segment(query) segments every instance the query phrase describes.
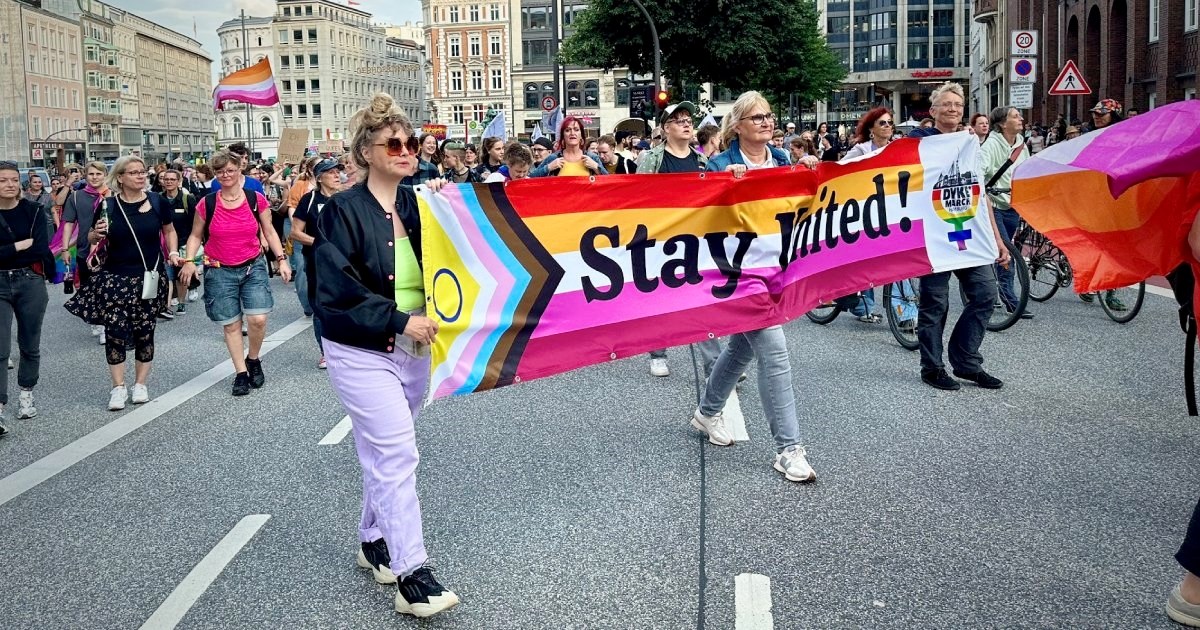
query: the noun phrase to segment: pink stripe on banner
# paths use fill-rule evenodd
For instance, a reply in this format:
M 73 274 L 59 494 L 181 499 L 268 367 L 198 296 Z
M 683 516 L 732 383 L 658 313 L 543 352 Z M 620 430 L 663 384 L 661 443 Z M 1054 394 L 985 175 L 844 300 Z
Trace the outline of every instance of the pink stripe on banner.
M 472 252 L 497 285 L 485 311 L 490 316 L 470 327 L 477 330 L 479 326 L 500 324 L 491 315 L 497 313 L 516 285 L 516 279 L 508 269 L 499 259 L 483 235 L 475 220 L 469 219 L 456 222 L 468 240 Z M 442 189 L 442 194 L 446 197 L 456 216 L 470 216 L 460 187 L 448 186 Z M 472 361 L 458 361 L 444 383 L 455 388 L 462 386 L 475 366 Z M 466 347 L 459 356 L 466 357 L 476 357 L 486 339 L 486 335 L 472 334 Z
M 635 356 L 669 345 L 680 345 L 709 338 L 709 333 L 718 338 L 745 329 L 748 321 L 753 321 L 758 329 L 788 322 L 781 312 L 803 313 L 827 298 L 853 292 L 849 287 L 877 286 L 927 273 L 931 266 L 923 246 L 891 254 L 886 261 L 871 259 L 852 262 L 842 267 L 824 270 L 809 276 L 802 290 L 790 289 L 785 303 L 775 303 L 769 294 L 758 293 L 690 309 L 644 317 L 636 320 L 611 323 L 530 340 L 520 360 L 517 375 L 526 380 L 557 374 L 566 369 L 612 361 L 613 353 L 617 359 Z M 624 339 L 619 345 L 612 344 L 611 339 Z M 714 327 L 713 322 L 727 322 Z
M 564 333 L 702 307 L 719 301 L 711 293 L 712 288 L 724 284 L 727 280 L 718 270 L 702 270 L 703 282 L 674 289 L 661 288 L 651 293 L 639 292 L 629 280 L 616 298 L 600 303 L 587 303 L 582 290 L 553 296 L 532 338 L 547 337 Z M 840 244 L 832 250 L 824 248 L 818 253 L 793 262 L 783 275 L 776 274 L 777 267 L 744 270 L 734 295 L 722 301 L 736 300 L 754 294 L 783 292 L 783 286 L 864 260 L 869 261 L 925 247 L 922 223 L 916 220 L 909 232 L 902 232 L 897 225 L 891 225 L 891 236 L 874 241 L 867 241 L 864 235 L 855 245 Z M 772 277 L 776 281 L 769 287 L 763 283 L 763 277 Z M 863 259 L 863 251 L 871 251 L 871 258 Z M 869 286 L 869 281 L 855 286 Z M 841 294 L 822 296 L 832 298 Z

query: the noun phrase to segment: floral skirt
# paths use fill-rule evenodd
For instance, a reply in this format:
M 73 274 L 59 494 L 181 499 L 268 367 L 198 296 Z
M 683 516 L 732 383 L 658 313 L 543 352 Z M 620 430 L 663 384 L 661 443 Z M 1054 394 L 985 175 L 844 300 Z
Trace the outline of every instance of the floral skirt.
M 160 274 L 157 296 L 151 300 L 141 300 L 143 280 L 141 276 L 127 276 L 103 270 L 95 275 L 90 282 L 81 287 L 64 305 L 67 311 L 91 325 L 103 325 L 108 335 L 126 339 L 138 338 L 152 333 L 156 325 L 157 315 L 165 309 L 168 295 L 167 279 L 165 274 Z

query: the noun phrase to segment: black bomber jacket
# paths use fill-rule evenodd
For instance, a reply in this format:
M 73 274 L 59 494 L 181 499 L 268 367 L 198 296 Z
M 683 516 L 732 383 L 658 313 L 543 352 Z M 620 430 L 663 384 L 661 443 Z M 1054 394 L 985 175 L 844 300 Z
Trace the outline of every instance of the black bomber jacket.
M 403 332 L 410 317 L 397 309 L 395 299 L 395 242 L 391 212 L 398 212 L 418 261 L 422 266 L 421 227 L 416 198 L 411 187 L 399 185 L 395 209 L 388 211 L 383 208 L 362 182 L 333 196 L 317 217 L 313 259 L 315 268 L 307 271 L 315 276 L 315 311 L 321 319 L 324 337 L 337 343 L 380 352 L 393 352 L 396 340 Z

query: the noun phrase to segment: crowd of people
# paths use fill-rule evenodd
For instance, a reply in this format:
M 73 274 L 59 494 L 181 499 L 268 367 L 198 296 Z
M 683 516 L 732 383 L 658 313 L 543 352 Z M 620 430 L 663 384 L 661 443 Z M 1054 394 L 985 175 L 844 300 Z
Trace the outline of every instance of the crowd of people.
M 47 282 L 61 265 L 69 293 L 65 308 L 91 326 L 103 349 L 112 380 L 108 410 L 149 402 L 156 324 L 188 313 L 201 287 L 206 315 L 220 330 L 235 369 L 231 395 L 244 396 L 266 385 L 261 350 L 274 300 L 271 276 L 293 281 L 303 312 L 312 317 L 318 360 L 350 417 L 364 482 L 357 562 L 383 584 L 396 583 L 395 610 L 424 618 L 454 607 L 459 597 L 439 583 L 428 566 L 415 480 L 418 458 L 414 428 L 426 391 L 438 321 L 425 315 L 421 226 L 414 186 L 423 184 L 435 193 L 449 183 L 498 183 L 534 178 L 636 174 L 727 172 L 740 179 L 749 171 L 869 157 L 897 138 L 895 117 L 886 106 L 870 110 L 847 138 L 823 123 L 815 130 L 778 129 L 772 107 L 760 93 L 742 93 L 719 125 L 694 128 L 699 109 L 686 100 L 666 107 L 648 139 L 627 132 L 590 138 L 582 119 L 566 116 L 556 141 L 539 138 L 528 143 L 486 137 L 479 146 L 420 135 L 389 95 L 379 94 L 353 116 L 351 150 L 342 156 L 313 157 L 294 165 L 252 162 L 244 145 L 229 145 L 202 165 L 162 164 L 152 167 L 137 156 L 123 156 L 110 168 L 96 161 L 22 190 L 16 163 L 0 161 L 0 358 L 8 359 L 15 320 L 19 350 L 18 419 L 35 417 L 41 329 L 48 301 Z M 778 325 L 698 344 L 706 378 L 689 422 L 717 447 L 735 444 L 722 412 L 752 360 L 758 360 L 757 386 L 776 451 L 769 465 L 791 482 L 816 480 L 803 441 L 786 335 Z M 984 370 L 981 344 L 995 299 L 1010 303 L 1006 277 L 985 266 L 923 276 L 917 321 L 921 381 L 939 390 L 959 390 L 963 381 L 998 390 L 1004 382 Z M 964 120 L 965 99 L 961 86 L 947 82 L 931 94 L 930 120 L 907 135 L 916 138 L 969 130 L 981 137 L 980 170 L 988 180 L 989 226 L 999 243 L 1011 238 L 1019 218 L 1010 197 L 1011 167 L 1071 133 L 1071 126 L 1027 133 L 1019 110 L 1007 106 Z M 1178 559 L 1189 573 L 1168 601 L 1172 617 L 1200 627 L 1200 504 Z M 949 375 L 944 358 L 950 275 L 957 275 L 967 300 L 948 341 Z M 1106 98 L 1093 109 L 1089 132 L 1121 120 L 1121 104 Z M 862 292 L 855 313 L 864 322 L 879 322 L 872 291 Z M 669 377 L 665 349 L 650 353 L 650 374 Z M 7 373 L 1 369 L 0 414 L 8 403 Z M 127 389 L 125 361 L 134 350 L 134 384 Z M 1002 246 L 996 263 L 1006 268 L 1009 253 Z

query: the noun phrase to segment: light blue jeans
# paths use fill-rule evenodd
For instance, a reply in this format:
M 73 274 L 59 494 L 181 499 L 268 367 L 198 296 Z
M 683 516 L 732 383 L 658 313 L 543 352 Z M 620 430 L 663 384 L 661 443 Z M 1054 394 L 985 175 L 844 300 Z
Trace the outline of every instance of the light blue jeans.
M 712 416 L 722 411 L 738 380 L 754 357 L 758 359 L 758 386 L 764 412 L 779 452 L 790 446 L 800 443 L 798 423 L 787 342 L 782 327 L 777 325 L 765 329 L 731 335 L 707 380 L 700 408 L 702 414 Z

